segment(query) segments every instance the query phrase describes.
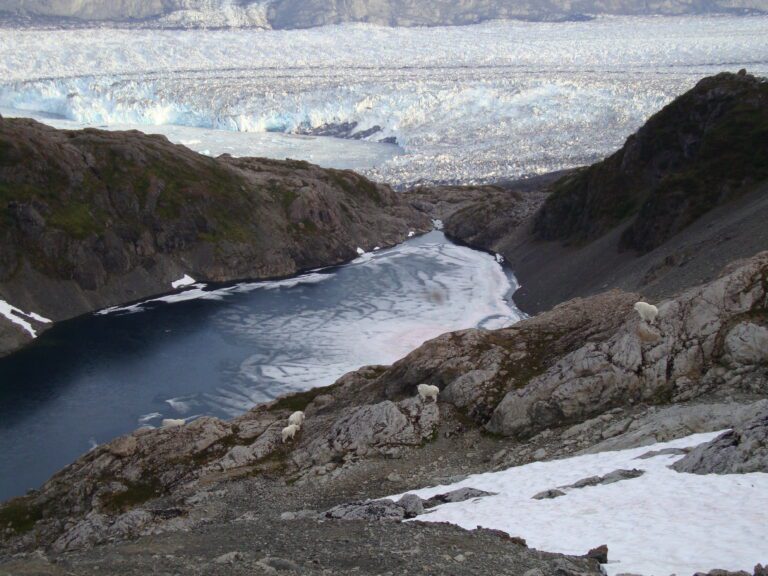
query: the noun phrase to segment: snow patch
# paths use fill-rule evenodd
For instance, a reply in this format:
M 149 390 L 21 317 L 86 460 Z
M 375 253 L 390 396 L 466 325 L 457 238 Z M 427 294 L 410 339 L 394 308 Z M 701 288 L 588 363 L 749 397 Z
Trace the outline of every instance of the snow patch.
M 188 275 L 185 274 L 182 278 L 171 283 L 172 289 L 177 289 L 188 286 L 193 285 L 198 282 Z
M 444 224 L 442 220 L 438 219 L 433 219 L 432 222 L 433 226 L 435 230 L 443 230 L 444 226 Z
M 366 251 L 359 247 L 356 250 L 357 254 L 361 256 L 367 253 L 366 252 Z
M 37 333 L 32 324 L 32 322 L 47 324 L 51 323 L 52 321 L 33 312 L 26 313 L 20 309 L 13 306 L 0 299 L 0 316 L 3 316 L 11 322 L 19 326 L 27 332 L 33 338 L 37 338 Z
M 535 549 L 568 554 L 582 554 L 598 545 L 607 544 L 609 549 L 608 574 L 630 573 L 660 576 L 710 571 L 716 568 L 735 571 L 748 570 L 766 559 L 765 512 L 768 508 L 768 474 L 699 475 L 679 473 L 667 468 L 682 456 L 661 455 L 641 460 L 636 458 L 648 452 L 672 448 L 692 447 L 716 438 L 721 432 L 712 432 L 634 449 L 580 456 L 547 462 L 537 462 L 496 472 L 472 476 L 459 483 L 414 491 L 422 499 L 466 486 L 499 494 L 478 500 L 440 506 L 417 520 L 432 522 L 448 522 L 470 529 L 480 526 L 504 531 L 523 538 Z M 569 491 L 565 496 L 550 500 L 533 500 L 532 495 L 592 476 L 603 475 L 616 470 L 634 468 L 646 471 L 641 477 L 616 483 Z

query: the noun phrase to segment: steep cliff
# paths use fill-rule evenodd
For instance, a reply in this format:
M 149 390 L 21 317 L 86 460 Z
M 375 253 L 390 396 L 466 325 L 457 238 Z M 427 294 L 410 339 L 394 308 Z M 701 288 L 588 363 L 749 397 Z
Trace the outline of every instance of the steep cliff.
M 342 263 L 356 257 L 358 248 L 392 245 L 404 240 L 410 232 L 430 229 L 429 220 L 404 204 L 390 188 L 373 183 L 353 173 L 321 169 L 308 163 L 232 157 L 210 158 L 170 143 L 166 138 L 134 132 L 58 131 L 29 120 L 0 119 L 0 300 L 17 309 L 0 316 L 0 354 L 28 341 L 32 333 L 49 325 L 28 314 L 58 321 L 100 308 L 171 291 L 171 283 L 187 275 L 199 281 L 216 282 L 289 276 L 305 269 Z
M 745 74 L 721 74 L 704 80 L 655 115 L 612 156 L 557 183 L 535 220 L 534 232 L 539 239 L 578 243 L 594 240 L 623 222 L 631 221 L 619 240 L 619 248 L 647 252 L 659 246 L 713 208 L 736 198 L 768 178 L 768 81 Z

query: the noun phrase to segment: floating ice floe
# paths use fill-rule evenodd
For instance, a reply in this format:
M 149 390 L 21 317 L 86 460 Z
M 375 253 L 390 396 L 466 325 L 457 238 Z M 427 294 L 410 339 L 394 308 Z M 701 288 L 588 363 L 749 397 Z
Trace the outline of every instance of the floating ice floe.
M 32 312 L 28 313 L 21 310 L 0 299 L 0 316 L 3 316 L 11 322 L 19 326 L 31 335 L 32 339 L 37 337 L 37 332 L 33 327 L 32 322 L 47 324 L 51 323 L 52 321 L 37 314 Z
M 414 491 L 421 499 L 465 487 L 492 492 L 496 495 L 460 503 L 442 505 L 417 519 L 430 522 L 449 522 L 472 530 L 478 526 L 500 530 L 523 538 L 535 549 L 568 554 L 581 554 L 599 545 L 608 544 L 610 562 L 605 567 L 610 576 L 622 573 L 644 574 L 660 576 L 706 572 L 716 568 L 728 570 L 751 570 L 756 563 L 766 561 L 766 511 L 768 507 L 768 473 L 696 475 L 676 472 L 668 467 L 682 455 L 663 454 L 643 459 L 638 456 L 668 448 L 689 448 L 711 440 L 721 433 L 716 432 L 695 435 L 669 442 L 627 450 L 600 453 L 515 467 L 502 471 L 472 476 L 456 484 Z M 603 475 L 621 469 L 638 469 L 644 472 L 641 476 L 609 484 L 567 490 L 565 495 L 552 499 L 532 499 L 539 493 L 568 485 L 589 477 Z
M 177 289 L 195 284 L 196 284 L 196 280 L 189 276 L 185 274 L 182 278 L 171 283 L 172 289 Z

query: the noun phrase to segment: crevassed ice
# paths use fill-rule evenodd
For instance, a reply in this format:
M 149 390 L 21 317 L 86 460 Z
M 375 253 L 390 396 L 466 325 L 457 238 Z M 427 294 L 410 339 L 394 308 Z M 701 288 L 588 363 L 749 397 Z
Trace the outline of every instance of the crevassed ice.
M 424 29 L 394 29 L 352 24 L 297 31 L 232 30 L 226 31 L 159 31 L 90 29 L 74 31 L 0 30 L 0 103 L 0 107 L 47 113 L 89 124 L 181 125 L 231 131 L 300 133 L 340 124 L 350 133 L 380 129 L 366 137 L 371 143 L 393 137 L 407 152 L 368 168 L 367 175 L 397 184 L 431 181 L 476 182 L 543 172 L 590 162 L 615 149 L 651 114 L 706 74 L 745 66 L 755 73 L 768 74 L 768 17 L 601 18 L 592 22 L 548 24 L 542 23 L 497 22 L 467 27 Z

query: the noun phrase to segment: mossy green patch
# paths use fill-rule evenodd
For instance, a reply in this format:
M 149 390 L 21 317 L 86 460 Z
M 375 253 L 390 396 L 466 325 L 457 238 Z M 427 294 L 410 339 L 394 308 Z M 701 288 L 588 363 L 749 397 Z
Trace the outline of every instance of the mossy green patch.
M 330 181 L 349 195 L 353 197 L 365 197 L 379 204 L 383 201 L 376 184 L 364 177 L 353 173 L 336 170 L 327 170 L 327 176 Z
M 283 410 L 294 411 L 302 411 L 316 398 L 321 395 L 330 393 L 340 385 L 336 383 L 328 386 L 315 388 L 304 392 L 299 392 L 285 396 L 277 400 L 269 409 L 271 411 L 279 411 Z
M 33 529 L 36 523 L 43 518 L 43 508 L 33 504 L 29 498 L 23 497 L 14 499 L 1 506 L 0 507 L 0 529 L 10 528 L 14 533 L 18 535 L 26 533 Z
M 125 491 L 113 493 L 101 499 L 104 508 L 112 512 L 119 513 L 125 512 L 162 495 L 163 489 L 162 485 L 159 480 L 155 478 L 150 479 L 142 482 L 132 483 L 128 483 Z
M 94 234 L 100 234 L 104 232 L 103 224 L 99 223 L 97 219 L 93 214 L 91 206 L 81 202 L 70 202 L 60 207 L 54 211 L 48 219 L 50 225 L 63 231 L 75 238 L 82 239 Z

